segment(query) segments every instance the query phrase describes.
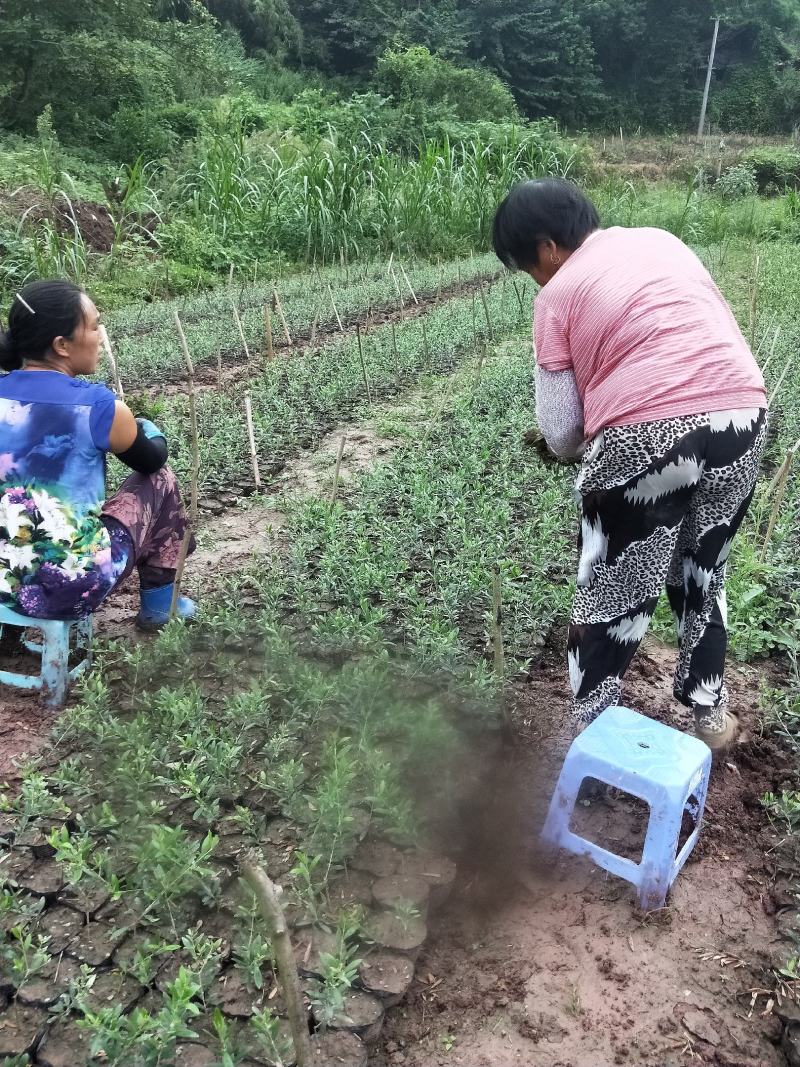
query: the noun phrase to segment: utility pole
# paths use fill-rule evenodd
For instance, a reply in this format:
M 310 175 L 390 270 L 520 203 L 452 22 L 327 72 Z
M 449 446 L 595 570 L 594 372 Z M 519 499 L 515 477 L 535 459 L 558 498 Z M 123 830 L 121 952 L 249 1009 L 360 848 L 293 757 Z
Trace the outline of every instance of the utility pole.
M 706 80 L 701 112 L 698 128 L 698 140 L 702 140 L 704 133 L 707 108 L 716 50 L 721 16 L 715 17 L 715 24 Z

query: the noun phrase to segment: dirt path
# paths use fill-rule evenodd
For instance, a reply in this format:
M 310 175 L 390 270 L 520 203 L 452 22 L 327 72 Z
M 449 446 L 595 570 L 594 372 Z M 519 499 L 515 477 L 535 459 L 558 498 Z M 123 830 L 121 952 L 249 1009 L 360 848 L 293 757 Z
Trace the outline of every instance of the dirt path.
M 430 1067 L 435 1064 L 462 1064 L 468 1067 L 609 1067 L 618 1063 L 654 1067 L 709 1063 L 725 1067 L 774 1067 L 787 1063 L 777 1046 L 783 1028 L 775 1015 L 764 1016 L 765 996 L 750 1011 L 751 991 L 769 984 L 764 971 L 781 944 L 776 912 L 794 902 L 778 879 L 770 853 L 775 843 L 759 799 L 795 775 L 784 754 L 755 730 L 759 678 L 755 671 L 729 669 L 732 703 L 747 728 L 747 736 L 713 778 L 702 836 L 665 909 L 645 920 L 636 912 L 632 888 L 582 860 L 561 857 L 555 865 L 535 856 L 535 841 L 568 741 L 563 730 L 567 685 L 560 654 L 554 647 L 526 684 L 517 686 L 515 716 L 521 737 L 475 777 L 473 795 L 450 839 L 460 854 L 459 890 L 434 926 L 419 961 L 413 993 L 404 1007 L 391 1014 L 371 1067 Z M 686 726 L 669 696 L 672 651 L 650 638 L 635 661 L 626 686 L 627 702 L 664 720 Z M 642 833 L 640 812 L 626 799 L 593 801 L 581 814 L 583 831 L 619 850 Z

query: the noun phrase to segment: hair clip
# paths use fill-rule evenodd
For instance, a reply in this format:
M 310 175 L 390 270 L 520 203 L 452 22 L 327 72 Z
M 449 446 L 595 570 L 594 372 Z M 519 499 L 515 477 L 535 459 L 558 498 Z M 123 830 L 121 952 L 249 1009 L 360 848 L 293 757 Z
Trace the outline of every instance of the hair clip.
M 34 310 L 19 293 L 15 294 L 17 300 L 19 300 L 22 305 L 33 315 L 37 314 Z

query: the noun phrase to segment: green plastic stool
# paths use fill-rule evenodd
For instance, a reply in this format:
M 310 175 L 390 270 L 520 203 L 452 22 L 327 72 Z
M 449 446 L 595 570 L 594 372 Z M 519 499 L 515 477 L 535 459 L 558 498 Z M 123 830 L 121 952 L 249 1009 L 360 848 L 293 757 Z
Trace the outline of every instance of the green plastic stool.
M 69 684 L 91 665 L 93 629 L 92 615 L 77 621 L 42 620 L 21 615 L 6 606 L 0 605 L 0 638 L 6 625 L 18 628 L 22 631 L 22 642 L 27 649 L 35 654 L 41 654 L 41 670 L 38 676 L 0 670 L 0 683 L 23 689 L 37 689 L 41 691 L 43 700 L 48 707 L 61 708 L 66 700 Z M 83 650 L 86 654 L 80 663 L 70 671 L 69 664 L 70 644 L 73 630 L 76 649 Z M 39 629 L 42 634 L 42 643 L 26 640 L 24 631 L 31 628 Z

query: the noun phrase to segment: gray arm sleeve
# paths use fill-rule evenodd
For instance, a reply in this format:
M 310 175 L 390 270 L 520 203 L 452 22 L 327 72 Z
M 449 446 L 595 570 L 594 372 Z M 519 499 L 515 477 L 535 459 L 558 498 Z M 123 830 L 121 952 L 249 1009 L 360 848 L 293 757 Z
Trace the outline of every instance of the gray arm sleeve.
M 537 364 L 535 374 L 537 424 L 551 451 L 560 459 L 571 459 L 580 455 L 584 447 L 583 408 L 574 374 L 571 369 L 557 372 L 543 370 Z

